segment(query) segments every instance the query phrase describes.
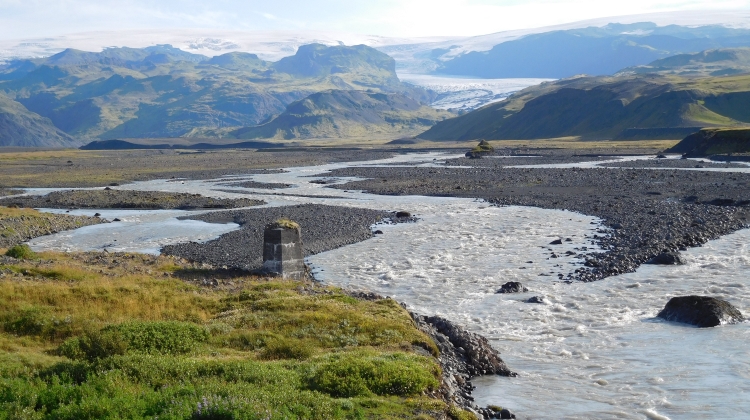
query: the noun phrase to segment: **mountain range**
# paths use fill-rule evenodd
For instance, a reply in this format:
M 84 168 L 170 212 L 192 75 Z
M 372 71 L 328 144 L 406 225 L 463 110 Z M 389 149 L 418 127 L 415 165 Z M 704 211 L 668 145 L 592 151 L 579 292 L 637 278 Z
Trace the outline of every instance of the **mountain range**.
M 503 33 L 463 39 L 422 40 L 414 44 L 399 44 L 393 40 L 367 39 L 379 47 L 330 45 L 316 43 L 296 46 L 294 53 L 271 62 L 254 53 L 220 50 L 240 48 L 227 40 L 206 38 L 185 48 L 191 51 L 211 51 L 207 56 L 162 44 L 141 48 L 118 47 L 89 52 L 70 48 L 48 57 L 10 60 L 0 67 L 0 145 L 69 146 L 93 140 L 144 138 L 312 139 L 372 136 L 391 137 L 420 134 L 421 138 L 435 140 L 530 138 L 574 136 L 585 138 L 676 138 L 704 126 L 743 126 L 750 123 L 747 113 L 750 65 L 750 30 L 713 25 L 683 26 L 648 23 L 608 24 Z M 512 93 L 489 91 L 489 85 L 462 77 L 533 77 L 557 79 L 527 88 L 506 99 L 451 119 L 454 114 L 426 106 L 447 99 L 436 87 L 442 75 L 449 75 L 451 101 L 462 104 L 463 113 Z M 395 69 L 416 69 L 437 75 L 405 78 L 412 83 L 401 82 Z M 280 51 L 300 40 L 279 40 Z M 264 41 L 263 48 L 272 48 L 273 43 Z
M 265 123 L 285 111 L 287 106 L 314 93 L 331 90 L 362 90 L 393 95 L 419 102 L 429 102 L 434 95 L 426 90 L 400 82 L 395 71 L 395 61 L 385 54 L 367 46 L 328 46 L 313 44 L 300 47 L 295 54 L 275 62 L 264 61 L 254 54 L 235 52 L 212 57 L 189 53 L 166 45 L 143 48 L 110 48 L 97 53 L 69 49 L 48 58 L 13 61 L 0 68 L 0 91 L 30 112 L 50 121 L 60 130 L 78 139 L 152 137 L 178 137 L 210 129 L 220 131 Z M 443 119 L 444 112 L 431 110 L 433 120 Z
M 715 26 L 687 27 L 674 25 L 658 26 L 652 22 L 631 24 L 611 24 L 601 27 L 591 27 L 534 34 L 498 44 L 488 51 L 473 51 L 445 60 L 441 60 L 451 49 L 433 50 L 438 66 L 435 72 L 445 74 L 489 78 L 564 78 L 580 74 L 599 75 L 611 75 L 623 68 L 647 64 L 655 60 L 683 53 L 692 53 L 710 49 L 750 46 L 750 30 Z

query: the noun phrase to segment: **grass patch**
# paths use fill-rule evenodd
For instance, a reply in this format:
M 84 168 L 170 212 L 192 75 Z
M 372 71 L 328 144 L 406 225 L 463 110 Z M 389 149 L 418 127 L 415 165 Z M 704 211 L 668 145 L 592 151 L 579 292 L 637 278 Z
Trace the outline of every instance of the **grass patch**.
M 439 387 L 440 368 L 435 359 L 415 353 L 415 345 L 438 354 L 434 343 L 415 328 L 407 312 L 392 300 L 360 301 L 333 289 L 289 281 L 271 280 L 215 270 L 205 270 L 175 258 L 138 255 L 89 253 L 73 254 L 41 253 L 38 260 L 20 260 L 10 265 L 0 264 L 0 282 L 0 419 L 31 418 L 79 419 L 84 418 L 250 419 L 323 418 L 432 418 L 449 413 L 449 406 L 424 394 Z M 173 277 L 188 272 L 191 279 L 220 278 L 220 287 L 203 288 Z

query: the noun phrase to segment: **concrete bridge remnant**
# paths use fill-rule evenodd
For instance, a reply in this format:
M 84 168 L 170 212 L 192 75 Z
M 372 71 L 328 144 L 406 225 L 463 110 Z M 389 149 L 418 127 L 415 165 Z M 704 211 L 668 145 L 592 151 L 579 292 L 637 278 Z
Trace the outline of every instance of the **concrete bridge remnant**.
M 301 231 L 299 224 L 291 220 L 285 219 L 279 219 L 265 227 L 264 235 L 263 256 L 263 271 L 267 273 L 277 275 L 284 279 L 300 280 L 304 278 L 306 273 L 306 267 L 304 261 L 304 255 L 302 246 Z

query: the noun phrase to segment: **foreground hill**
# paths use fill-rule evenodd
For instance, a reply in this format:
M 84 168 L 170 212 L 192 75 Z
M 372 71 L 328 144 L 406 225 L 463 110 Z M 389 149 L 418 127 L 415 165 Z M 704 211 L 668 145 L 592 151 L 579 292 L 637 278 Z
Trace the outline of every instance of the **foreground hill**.
M 680 138 L 705 126 L 739 126 L 750 124 L 750 75 L 725 77 L 685 78 L 672 75 L 631 75 L 615 77 L 578 77 L 544 84 L 526 89 L 504 101 L 486 106 L 469 113 L 439 123 L 418 137 L 430 140 L 508 139 L 527 139 L 578 136 L 585 139 L 642 138 Z
M 48 119 L 60 130 L 78 138 L 179 137 L 195 131 L 218 130 L 259 124 L 283 112 L 288 105 L 313 93 L 330 89 L 363 90 L 402 94 L 417 100 L 429 100 L 431 95 L 422 89 L 401 83 L 396 75 L 394 60 L 385 54 L 366 46 L 328 46 L 313 44 L 300 47 L 296 54 L 276 62 L 267 62 L 249 53 L 230 53 L 211 58 L 182 51 L 167 45 L 144 48 L 110 48 L 98 53 L 87 52 L 69 49 L 48 58 L 14 61 L 0 68 L 0 90 L 25 106 L 28 110 Z
M 293 103 L 280 115 L 268 123 L 259 126 L 243 128 L 232 132 L 233 136 L 244 139 L 269 138 L 298 139 L 315 138 L 361 137 L 369 135 L 405 133 L 416 134 L 453 115 L 448 112 L 434 109 L 424 105 L 415 100 L 400 94 L 391 94 L 346 90 L 330 90 L 313 94 L 302 100 Z
M 704 129 L 687 137 L 666 152 L 681 153 L 688 157 L 703 157 L 720 154 L 745 154 L 750 153 L 750 129 L 746 128 L 742 129 Z
M 76 141 L 65 133 L 54 126 L 50 120 L 28 110 L 21 104 L 0 93 L 0 146 L 35 147 L 74 147 L 78 145 Z
M 610 75 L 623 68 L 647 64 L 655 60 L 682 53 L 691 53 L 711 49 L 750 46 L 750 30 L 730 28 L 716 25 L 712 26 L 691 27 L 674 25 L 658 26 L 653 23 L 636 23 L 632 24 L 610 24 L 605 26 L 547 32 L 526 36 L 496 45 L 488 51 L 474 51 L 452 57 L 451 48 L 433 50 L 431 55 L 439 61 L 436 73 L 489 78 L 564 78 L 579 74 Z

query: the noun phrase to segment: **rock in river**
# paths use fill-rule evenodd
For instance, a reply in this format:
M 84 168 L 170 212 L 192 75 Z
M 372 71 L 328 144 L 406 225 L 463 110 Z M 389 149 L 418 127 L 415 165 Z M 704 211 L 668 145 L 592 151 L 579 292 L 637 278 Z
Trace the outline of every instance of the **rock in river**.
M 667 265 L 680 265 L 685 264 L 681 257 L 679 253 L 675 252 L 664 252 L 657 255 L 646 262 L 646 264 Z
M 518 282 L 508 282 L 500 286 L 502 287 L 495 292 L 498 293 L 518 293 L 527 292 L 528 290 L 522 283 Z
M 738 309 L 726 301 L 712 297 L 692 295 L 672 298 L 661 312 L 656 316 L 669 321 L 679 322 L 693 325 L 699 327 L 712 327 L 724 324 L 732 324 L 743 321 L 745 319 Z

